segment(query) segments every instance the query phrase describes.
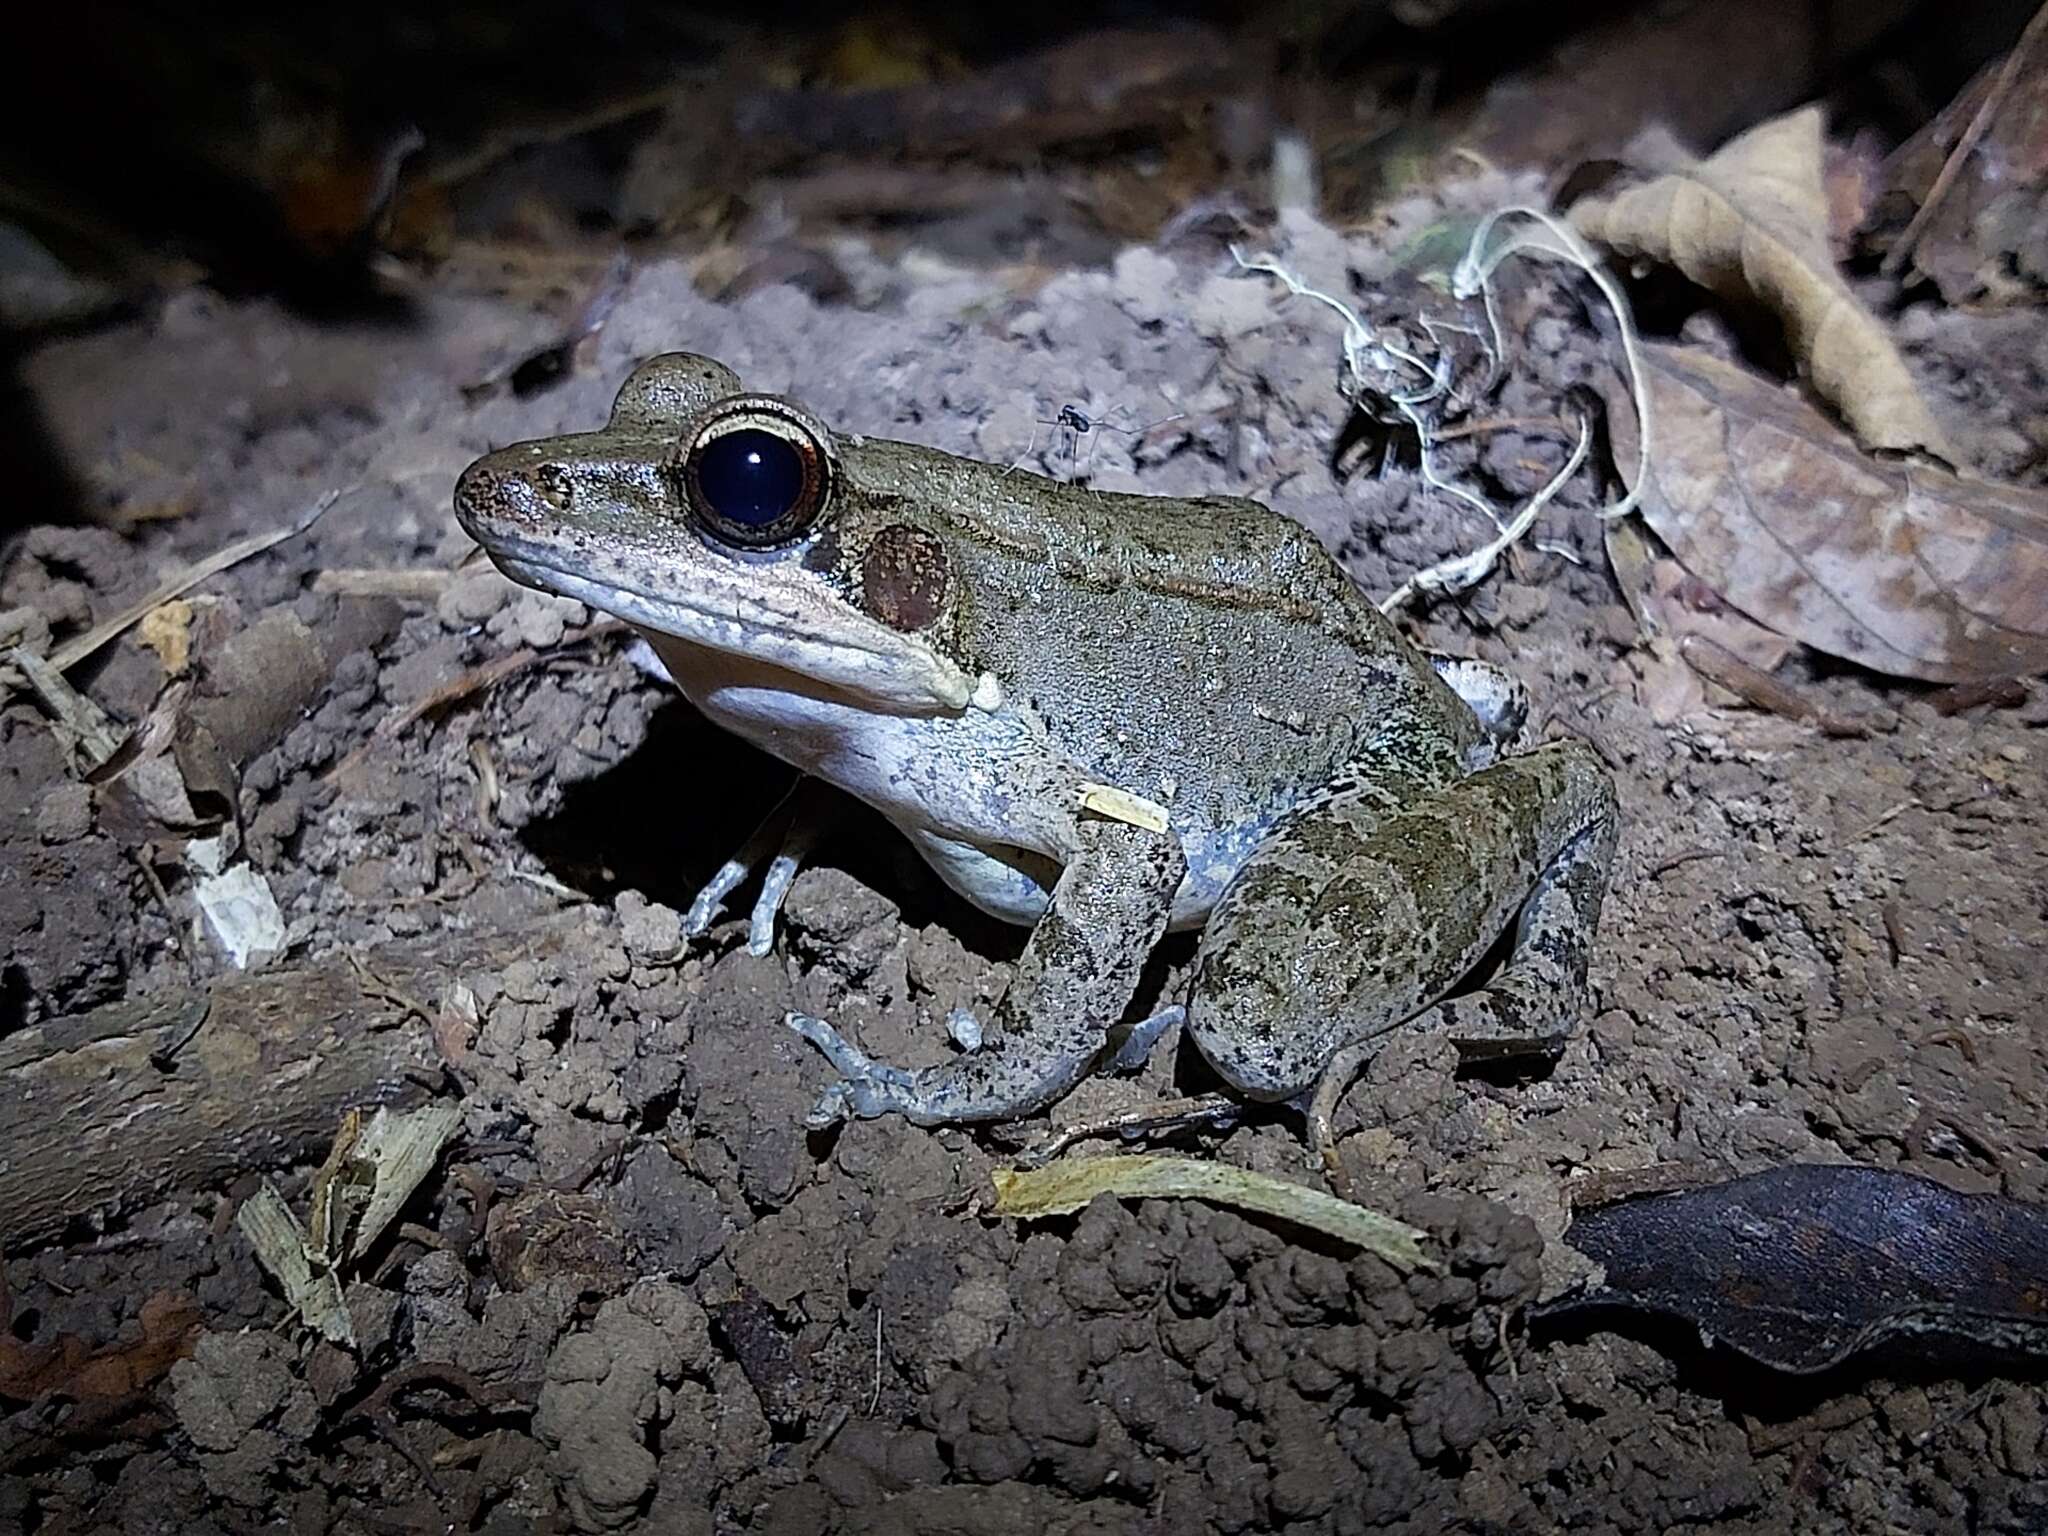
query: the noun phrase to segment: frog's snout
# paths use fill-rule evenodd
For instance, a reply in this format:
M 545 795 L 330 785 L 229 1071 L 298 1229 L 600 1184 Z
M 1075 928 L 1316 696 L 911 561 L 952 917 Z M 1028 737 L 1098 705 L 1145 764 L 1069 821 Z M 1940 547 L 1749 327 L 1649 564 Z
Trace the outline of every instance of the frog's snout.
M 472 537 L 477 537 L 479 520 L 496 497 L 498 477 L 487 460 L 479 460 L 468 467 L 459 477 L 454 490 L 454 510 L 458 521 Z
M 545 481 L 551 466 L 535 462 L 522 446 L 491 453 L 471 464 L 456 481 L 453 506 L 458 522 L 478 542 L 488 543 L 487 534 L 511 531 L 536 531 L 553 522 Z

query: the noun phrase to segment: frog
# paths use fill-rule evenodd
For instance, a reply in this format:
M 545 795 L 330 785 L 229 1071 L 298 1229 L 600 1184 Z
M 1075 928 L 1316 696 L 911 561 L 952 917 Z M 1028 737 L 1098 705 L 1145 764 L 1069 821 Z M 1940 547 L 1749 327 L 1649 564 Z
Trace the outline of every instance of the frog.
M 893 1114 L 927 1126 L 1016 1121 L 1047 1110 L 1096 1069 L 1132 1065 L 1173 1026 L 1243 1102 L 1302 1104 L 1339 1060 L 1354 1070 L 1397 1031 L 1443 1030 L 1466 1059 L 1557 1057 L 1589 1004 L 1587 972 L 1616 848 L 1618 799 L 1602 757 L 1583 739 L 1532 740 L 1526 691 L 1501 667 L 1428 653 L 1403 635 L 1306 528 L 1251 498 L 1139 496 L 1000 467 L 927 446 L 835 430 L 793 397 L 749 390 L 717 359 L 679 351 L 645 360 L 623 381 L 604 427 L 496 448 L 459 476 L 454 515 L 508 578 L 619 617 L 646 639 L 677 688 L 711 721 L 798 770 L 800 786 L 828 785 L 880 811 L 948 887 L 984 913 L 1028 930 L 1007 987 L 983 1017 L 956 1011 L 948 1059 L 915 1070 L 872 1058 L 825 1018 L 787 1015 L 836 1073 L 808 1118 L 814 1127 Z M 766 826 L 692 904 L 689 929 L 699 932 L 753 865 L 772 864 L 749 929 L 756 948 L 808 843 L 786 816 L 782 841 Z M 1126 1027 L 1147 961 L 1169 932 L 1198 930 L 1185 996 Z

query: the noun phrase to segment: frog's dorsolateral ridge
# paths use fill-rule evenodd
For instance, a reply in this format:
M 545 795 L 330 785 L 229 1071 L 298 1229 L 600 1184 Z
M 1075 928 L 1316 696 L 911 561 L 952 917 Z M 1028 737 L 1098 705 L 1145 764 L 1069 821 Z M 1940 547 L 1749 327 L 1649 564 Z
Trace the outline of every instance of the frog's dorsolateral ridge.
M 897 1112 L 923 1123 L 1018 1118 L 1056 1101 L 1090 1070 L 1164 930 L 1202 928 L 1186 1029 L 1224 1080 L 1261 1101 L 1302 1095 L 1339 1051 L 1404 1026 L 1444 1028 L 1472 1054 L 1540 1054 L 1556 1050 L 1586 1004 L 1585 971 L 1616 841 L 1615 791 L 1597 755 L 1575 740 L 1516 751 L 1523 701 L 1511 678 L 1478 662 L 1432 661 L 1399 635 L 1307 532 L 1254 501 L 1102 494 L 909 444 L 835 435 L 793 401 L 743 392 L 734 373 L 711 359 L 672 353 L 635 370 L 602 431 L 505 447 L 472 465 L 456 489 L 457 517 L 511 578 L 615 613 L 646 634 L 682 691 L 714 722 L 882 811 L 954 890 L 995 917 L 1034 927 L 1009 989 L 986 1022 L 954 1020 L 962 1055 L 915 1072 L 871 1061 L 820 1019 L 792 1020 L 842 1071 L 813 1120 Z M 728 866 L 691 913 L 699 931 L 749 867 L 777 851 L 769 835 Z M 786 844 L 754 916 L 764 946 L 797 856 Z M 1482 989 L 1446 998 L 1510 925 L 1511 953 Z

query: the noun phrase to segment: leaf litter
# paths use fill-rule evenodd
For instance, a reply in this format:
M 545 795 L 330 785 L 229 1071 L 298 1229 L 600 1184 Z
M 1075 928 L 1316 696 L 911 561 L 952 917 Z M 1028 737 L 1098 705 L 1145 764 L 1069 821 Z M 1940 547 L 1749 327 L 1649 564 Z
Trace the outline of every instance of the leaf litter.
M 2032 674 L 2048 664 L 2048 495 L 1970 478 L 1949 468 L 1958 458 L 1887 330 L 1846 285 L 1830 255 L 1820 111 L 1811 107 L 1753 128 L 1705 159 L 1617 194 L 1583 199 L 1569 210 L 1573 228 L 1620 253 L 1668 263 L 1727 301 L 1760 303 L 1777 315 L 1814 391 L 1850 428 L 1844 430 L 1796 394 L 1697 348 L 1638 342 L 1624 300 L 1539 209 L 1501 211 L 1530 214 L 1538 227 L 1511 237 L 1483 260 L 1489 226 L 1483 223 L 1457 273 L 1457 293 L 1482 292 L 1501 259 L 1520 252 L 1571 259 L 1597 278 L 1620 320 L 1629 387 L 1610 390 L 1609 419 L 1617 466 L 1631 494 L 1607 516 L 1636 509 L 1683 566 L 1740 614 L 1791 640 L 1891 675 L 1946 682 Z M 1610 537 L 1608 553 L 1640 624 L 1654 644 L 1675 610 L 1651 593 L 1652 568 Z M 1754 634 L 1707 636 L 1748 670 L 1776 665 Z M 1689 700 L 1666 693 L 1660 715 Z
M 2048 494 L 1968 479 L 1928 464 L 1875 460 L 1810 404 L 1750 372 L 1695 349 L 1647 345 L 1644 376 L 1661 434 L 1660 451 L 1641 489 L 1643 518 L 1686 567 L 1747 615 L 1817 650 L 1893 675 L 1945 682 L 2028 674 L 2048 667 Z M 1614 401 L 1609 420 L 1624 464 L 1634 420 L 1625 402 Z
M 1581 199 L 1569 212 L 1574 227 L 1618 253 L 1660 260 L 1725 300 L 1759 302 L 1775 314 L 1816 391 L 1836 407 L 1860 440 L 1871 448 L 1926 452 L 1954 464 L 1958 454 L 1928 407 L 1890 334 L 1856 297 L 1837 270 L 1828 246 L 1821 111 L 1810 107 L 1743 133 L 1706 160 L 1614 195 Z

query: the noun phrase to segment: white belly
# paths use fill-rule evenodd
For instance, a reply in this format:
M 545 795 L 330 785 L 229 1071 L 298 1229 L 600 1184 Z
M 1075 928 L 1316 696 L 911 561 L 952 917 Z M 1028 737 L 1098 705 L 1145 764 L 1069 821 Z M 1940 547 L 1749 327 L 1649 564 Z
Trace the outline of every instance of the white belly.
M 863 799 L 896 825 L 948 886 L 981 910 L 1002 921 L 1029 926 L 1045 912 L 1051 883 L 1076 848 L 1080 785 L 1088 776 L 1058 750 L 1035 719 L 1007 703 L 993 711 L 972 708 L 946 715 L 888 714 L 805 686 L 786 672 L 649 636 L 673 682 L 710 720 L 790 765 Z M 1181 828 L 1190 871 L 1177 894 L 1169 925 L 1175 929 L 1198 928 L 1255 839 Z

